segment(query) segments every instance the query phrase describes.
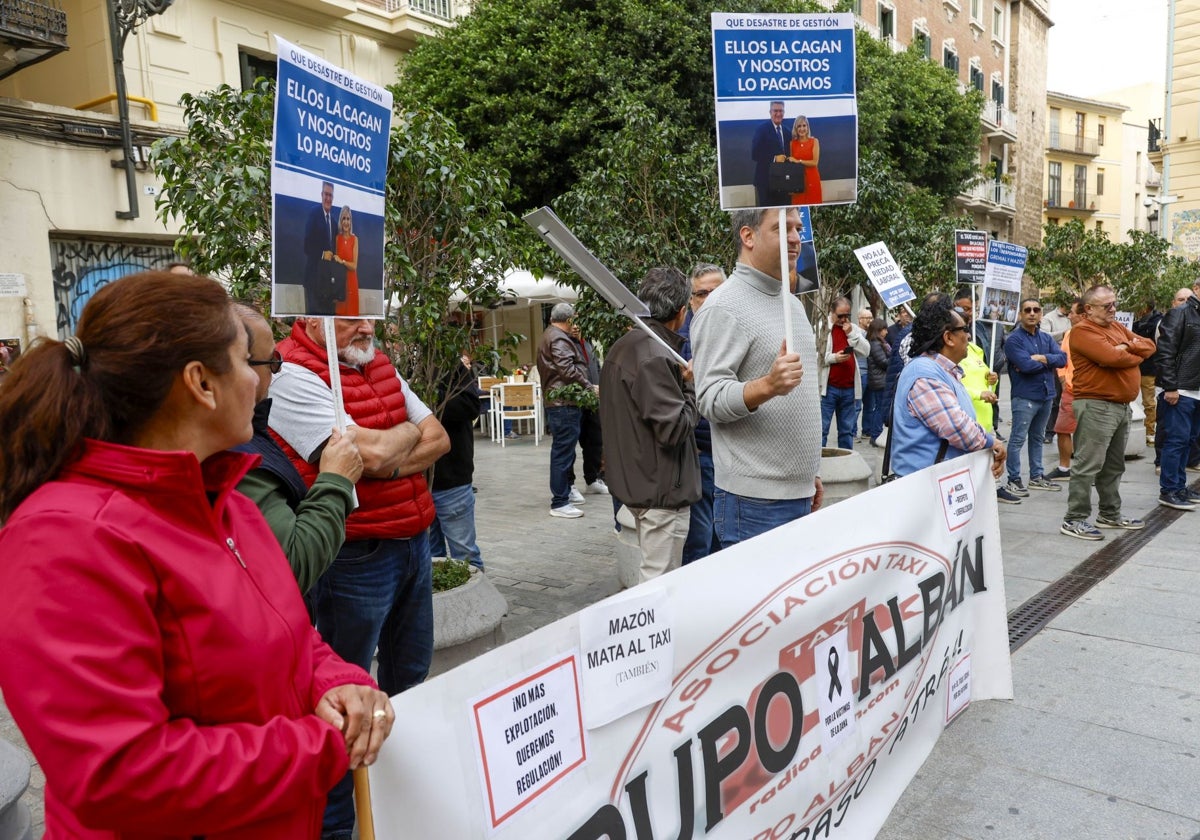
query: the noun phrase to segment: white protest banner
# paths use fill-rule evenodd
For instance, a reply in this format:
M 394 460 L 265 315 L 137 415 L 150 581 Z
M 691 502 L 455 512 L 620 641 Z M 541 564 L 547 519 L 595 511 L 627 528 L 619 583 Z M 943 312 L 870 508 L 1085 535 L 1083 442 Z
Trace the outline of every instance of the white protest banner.
M 950 687 L 946 694 L 947 707 L 946 712 L 946 723 L 950 722 L 968 707 L 971 699 L 971 679 L 970 656 L 968 655 L 959 660 L 951 669 L 949 676 Z
M 1114 316 L 1114 320 L 1132 331 L 1134 320 L 1134 313 L 1126 311 L 1117 311 Z
M 25 277 L 22 273 L 0 273 L 0 297 L 25 297 L 27 294 L 27 289 Z
M 1023 246 L 991 239 L 987 247 L 987 262 L 984 279 L 982 311 L 976 312 L 979 320 L 990 320 L 1010 324 L 1016 324 L 1020 301 L 1022 278 L 1029 251 Z
M 272 312 L 277 316 L 332 315 L 383 318 L 384 197 L 392 105 L 392 93 L 276 36 L 278 70 L 271 179 L 272 189 Z
M 672 634 L 676 663 L 667 697 L 586 732 L 586 760 L 530 799 L 510 773 L 507 791 L 495 791 L 496 801 L 521 802 L 499 825 L 481 782 L 476 743 L 483 736 L 507 750 L 504 725 L 513 726 L 512 699 L 547 662 L 576 661 L 581 617 L 573 614 L 393 698 L 398 724 L 370 771 L 376 836 L 382 840 L 419 837 L 601 838 L 704 837 L 754 840 L 873 837 L 943 731 L 950 706 L 951 669 L 970 656 L 970 699 L 1010 698 L 1012 690 L 997 509 L 987 453 L 974 453 L 908 475 L 663 576 L 645 587 L 663 590 L 673 605 Z M 853 718 L 826 745 L 819 699 L 832 688 L 852 698 Z M 487 686 L 498 686 L 487 695 L 510 700 L 504 715 L 486 735 L 463 723 Z M 947 493 L 947 476 L 972 493 Z M 551 759 L 544 749 L 533 758 L 536 765 Z
M 854 15 L 847 13 L 797 14 L 753 14 L 713 12 L 711 16 L 721 209 L 850 203 L 857 199 L 857 109 L 855 85 Z
M 580 641 L 583 670 L 583 687 L 587 700 L 584 717 L 588 728 L 595 728 L 661 699 L 669 693 L 674 666 L 671 607 L 666 591 L 655 587 L 639 587 L 633 591 L 609 598 L 579 613 Z
M 915 294 L 905 279 L 898 265 L 883 242 L 876 243 L 856 249 L 854 253 L 872 284 L 881 297 L 886 307 L 890 309 L 901 305 L 915 298 Z

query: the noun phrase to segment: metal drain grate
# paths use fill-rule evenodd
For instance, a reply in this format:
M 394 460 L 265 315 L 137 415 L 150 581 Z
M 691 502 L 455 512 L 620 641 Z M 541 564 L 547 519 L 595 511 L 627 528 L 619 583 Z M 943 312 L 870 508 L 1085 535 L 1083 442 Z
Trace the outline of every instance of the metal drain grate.
M 1163 530 L 1187 512 L 1158 506 L 1145 517 L 1145 528 L 1138 531 L 1127 531 L 1095 552 L 1070 571 L 1008 614 L 1008 629 L 1010 653 L 1014 652 L 1095 585 L 1107 577 Z

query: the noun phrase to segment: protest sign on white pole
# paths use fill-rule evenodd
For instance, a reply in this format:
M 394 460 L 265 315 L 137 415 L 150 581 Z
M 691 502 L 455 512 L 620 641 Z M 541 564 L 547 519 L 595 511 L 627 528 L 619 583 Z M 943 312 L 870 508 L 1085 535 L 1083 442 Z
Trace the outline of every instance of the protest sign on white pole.
M 277 78 L 271 179 L 272 199 L 272 312 L 277 316 L 304 316 L 383 317 L 384 200 L 392 103 L 392 93 L 276 36 Z
M 1012 697 L 1000 535 L 989 451 L 947 460 L 821 510 L 598 604 L 611 645 L 601 644 L 578 613 L 535 631 L 392 698 L 399 725 L 371 768 L 375 830 L 380 840 L 416 837 L 600 838 L 669 837 L 874 837 L 952 717 L 970 713 L 967 703 Z M 646 707 L 622 693 L 626 683 L 651 673 L 651 633 L 663 634 L 658 596 L 671 605 L 670 638 L 675 650 L 668 692 Z M 594 729 L 585 727 L 581 706 L 619 715 Z M 577 680 L 584 649 L 592 651 L 596 680 Z
M 967 230 L 954 230 L 955 244 L 956 280 L 959 285 L 970 284 L 979 284 L 984 282 L 987 262 L 987 249 L 988 235 L 985 231 Z
M 723 210 L 846 203 L 856 201 L 858 154 L 854 16 L 849 13 L 711 13 L 720 204 Z
M 580 276 L 587 283 L 620 314 L 624 315 L 662 347 L 681 365 L 685 366 L 689 363 L 641 320 L 650 316 L 649 308 L 622 283 L 582 244 L 548 206 L 527 213 L 523 218 Z
M 854 254 L 887 308 L 894 308 L 914 299 L 916 295 L 905 279 L 898 265 L 883 242 L 878 242 L 854 250 Z

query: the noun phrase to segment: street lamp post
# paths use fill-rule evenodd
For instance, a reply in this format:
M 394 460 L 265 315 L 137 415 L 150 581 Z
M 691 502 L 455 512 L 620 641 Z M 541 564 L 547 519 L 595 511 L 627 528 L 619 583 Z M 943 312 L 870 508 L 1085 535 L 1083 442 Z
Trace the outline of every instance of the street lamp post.
M 113 167 L 125 168 L 129 211 L 116 211 L 116 218 L 126 220 L 135 219 L 139 216 L 132 137 L 129 115 L 126 81 L 124 71 L 124 46 L 129 34 L 148 18 L 165 12 L 175 0 L 107 0 L 113 57 L 117 104 L 123 153 L 123 161 L 113 161 Z

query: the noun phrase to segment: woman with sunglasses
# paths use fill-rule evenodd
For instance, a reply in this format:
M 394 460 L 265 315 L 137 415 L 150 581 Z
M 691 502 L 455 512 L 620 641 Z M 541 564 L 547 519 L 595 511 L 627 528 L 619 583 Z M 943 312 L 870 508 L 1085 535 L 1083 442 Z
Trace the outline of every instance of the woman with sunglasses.
M 395 718 L 390 704 L 364 671 L 338 658 L 313 630 L 277 542 L 252 503 L 233 488 L 254 460 L 229 448 L 250 439 L 256 380 L 246 333 L 221 285 L 208 278 L 151 271 L 114 281 L 92 294 L 73 335 L 63 341 L 40 339 L 23 355 L 0 391 L 0 591 L 5 592 L 4 622 L 0 623 L 0 690 L 45 775 L 46 838 L 201 837 L 217 840 L 317 838 L 327 793 L 350 767 L 372 763 Z
M 335 428 L 320 457 L 319 473 L 311 487 L 307 487 L 299 473 L 267 430 L 271 401 L 268 394 L 272 376 L 280 371 L 283 363 L 267 320 L 256 310 L 243 304 L 236 304 L 235 308 L 250 337 L 250 364 L 257 373 L 256 403 L 253 421 L 254 433 L 252 440 L 234 449 L 261 456 L 261 462 L 238 483 L 238 490 L 256 503 L 281 545 L 301 591 L 305 595 L 330 566 L 344 542 L 346 517 L 352 508 L 353 486 L 362 475 L 363 463 L 355 441 L 355 427 L 350 425 L 342 435 Z

